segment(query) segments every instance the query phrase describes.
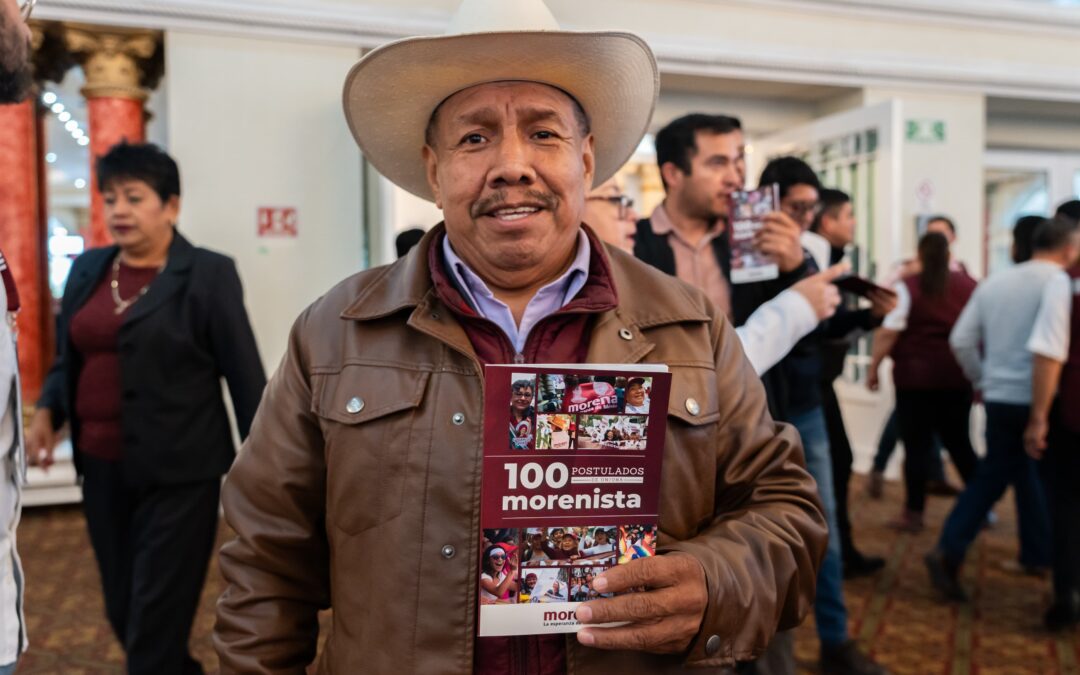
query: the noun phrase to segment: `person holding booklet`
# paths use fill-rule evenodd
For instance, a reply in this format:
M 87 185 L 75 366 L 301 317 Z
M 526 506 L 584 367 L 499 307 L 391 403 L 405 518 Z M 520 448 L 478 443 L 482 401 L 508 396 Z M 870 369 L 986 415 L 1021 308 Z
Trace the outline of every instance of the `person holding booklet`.
M 235 537 L 221 548 L 220 567 L 227 584 L 217 606 L 214 640 L 223 673 L 298 673 L 318 657 L 319 672 L 401 672 L 457 675 L 519 673 L 543 663 L 543 672 L 579 674 L 717 672 L 762 653 L 775 631 L 798 625 L 809 608 L 828 533 L 796 431 L 770 418 L 763 388 L 728 321 L 702 293 L 602 243 L 582 221 L 586 195 L 630 158 L 648 128 L 660 86 L 656 60 L 643 39 L 624 32 L 564 32 L 541 0 L 464 0 L 444 36 L 405 39 L 368 52 L 346 77 L 345 114 L 364 155 L 390 181 L 437 204 L 445 218 L 402 260 L 346 278 L 303 312 L 294 325 L 284 359 L 266 390 L 249 437 L 223 488 L 223 509 Z M 640 372 L 666 366 L 670 397 L 662 419 L 668 423 L 657 495 L 655 554 L 606 569 L 592 584 L 602 597 L 551 615 L 581 626 L 568 635 L 477 636 L 483 534 L 478 529 L 485 437 L 506 454 L 506 388 L 485 405 L 485 374 L 499 364 L 597 364 L 622 364 Z M 393 550 L 408 572 L 386 585 L 372 542 Z M 319 612 L 332 608 L 332 629 L 319 647 Z M 500 414 L 489 435 L 483 426 Z

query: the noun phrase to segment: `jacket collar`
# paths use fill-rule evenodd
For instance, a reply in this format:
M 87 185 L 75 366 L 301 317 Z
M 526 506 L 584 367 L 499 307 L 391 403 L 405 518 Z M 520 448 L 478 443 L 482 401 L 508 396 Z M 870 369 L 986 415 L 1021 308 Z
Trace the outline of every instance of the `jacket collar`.
M 174 228 L 173 239 L 169 249 L 166 267 L 150 285 L 146 294 L 131 306 L 124 318 L 124 324 L 130 324 L 150 314 L 173 295 L 184 287 L 196 248 Z M 112 260 L 118 251 L 118 247 L 113 247 L 117 249 L 108 259 Z
M 651 276 L 658 273 L 626 253 L 600 243 L 593 232 L 585 226 L 593 246 L 594 260 L 591 266 L 591 277 L 597 277 L 593 282 L 610 287 L 610 295 L 597 294 L 598 302 L 607 306 L 597 320 L 590 343 L 590 362 L 633 362 L 639 360 L 654 347 L 642 336 L 642 331 L 663 325 L 686 322 L 702 323 L 712 320 L 700 304 L 681 283 L 658 284 Z M 434 228 L 404 257 L 379 271 L 377 276 L 340 315 L 344 319 L 360 321 L 378 320 L 406 310 L 412 310 L 410 324 L 454 344 L 463 351 L 472 353 L 467 338 L 462 330 L 451 330 L 434 286 L 431 265 L 431 248 L 439 245 L 446 227 L 441 223 Z M 587 312 L 591 303 L 587 301 L 580 309 Z M 577 299 L 566 309 L 576 309 Z M 624 331 L 629 331 L 630 339 L 626 339 Z

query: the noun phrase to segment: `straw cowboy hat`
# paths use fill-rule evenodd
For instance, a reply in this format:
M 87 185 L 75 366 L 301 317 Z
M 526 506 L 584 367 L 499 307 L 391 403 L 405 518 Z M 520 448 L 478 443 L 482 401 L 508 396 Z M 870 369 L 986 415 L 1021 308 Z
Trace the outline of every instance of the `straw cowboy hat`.
M 542 0 L 463 0 L 445 36 L 408 38 L 385 45 L 365 55 L 351 70 L 344 85 L 344 106 L 348 124 L 366 158 L 389 180 L 416 195 L 433 202 L 422 157 L 425 129 L 434 110 L 451 95 L 476 85 L 501 81 L 527 81 L 547 84 L 563 90 L 579 102 L 589 118 L 595 140 L 596 173 L 593 181 L 598 185 L 611 176 L 630 158 L 650 124 L 659 89 L 659 78 L 655 57 L 641 37 L 625 32 L 564 32 Z

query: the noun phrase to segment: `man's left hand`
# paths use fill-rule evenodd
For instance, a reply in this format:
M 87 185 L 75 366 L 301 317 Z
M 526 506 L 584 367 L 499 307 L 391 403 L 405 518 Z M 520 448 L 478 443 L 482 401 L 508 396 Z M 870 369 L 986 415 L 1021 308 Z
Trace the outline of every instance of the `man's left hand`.
M 632 561 L 609 569 L 594 581 L 594 590 L 601 593 L 618 593 L 642 587 L 648 590 L 587 602 L 577 609 L 577 618 L 584 624 L 629 622 L 623 626 L 606 628 L 586 627 L 577 634 L 579 642 L 584 645 L 601 649 L 642 651 L 658 653 L 678 653 L 686 650 L 699 631 L 709 601 L 704 569 L 694 557 L 680 552 Z
M 767 214 L 763 218 L 763 226 L 756 236 L 756 245 L 760 251 L 772 256 L 776 261 L 781 272 L 788 273 L 793 271 L 803 264 L 805 257 L 800 239 L 802 232 L 800 226 L 785 213 L 777 211 Z

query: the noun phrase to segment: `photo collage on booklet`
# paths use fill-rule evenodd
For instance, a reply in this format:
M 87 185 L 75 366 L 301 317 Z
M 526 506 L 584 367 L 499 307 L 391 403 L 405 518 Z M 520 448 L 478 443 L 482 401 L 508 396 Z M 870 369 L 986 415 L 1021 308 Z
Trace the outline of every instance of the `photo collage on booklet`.
M 652 377 L 624 377 L 571 374 L 515 374 L 511 377 L 509 441 L 510 450 L 551 452 L 580 450 L 612 450 L 642 452 L 646 450 Z
M 657 532 L 656 525 L 625 525 L 621 526 L 513 528 L 483 530 L 483 555 L 480 576 L 481 604 L 507 604 L 581 602 L 612 595 L 599 593 L 592 588 L 593 580 L 604 571 L 616 565 L 655 555 Z

